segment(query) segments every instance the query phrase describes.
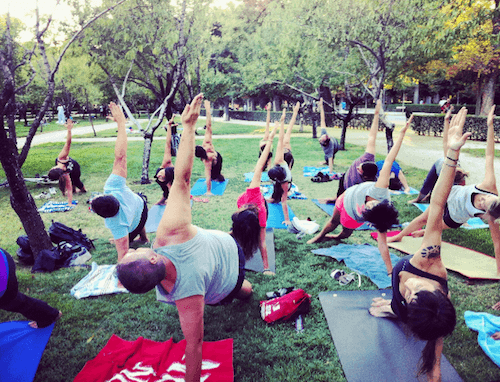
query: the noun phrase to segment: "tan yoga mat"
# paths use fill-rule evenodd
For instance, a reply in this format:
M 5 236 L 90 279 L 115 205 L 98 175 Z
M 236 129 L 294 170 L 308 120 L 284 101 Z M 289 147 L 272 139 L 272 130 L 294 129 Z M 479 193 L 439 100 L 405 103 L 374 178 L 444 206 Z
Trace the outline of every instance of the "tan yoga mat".
M 469 278 L 500 280 L 500 276 L 496 274 L 496 262 L 495 258 L 473 250 L 446 242 L 441 242 L 441 255 L 443 263 L 447 269 L 457 272 Z M 406 235 L 401 242 L 388 243 L 389 247 L 396 249 L 409 254 L 414 254 L 419 250 L 422 244 L 423 237 L 415 238 Z

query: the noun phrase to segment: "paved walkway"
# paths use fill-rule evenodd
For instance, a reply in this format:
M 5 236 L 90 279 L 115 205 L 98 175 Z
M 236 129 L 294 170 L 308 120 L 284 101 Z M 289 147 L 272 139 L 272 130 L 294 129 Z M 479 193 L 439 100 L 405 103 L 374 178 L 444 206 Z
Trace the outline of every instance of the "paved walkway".
M 442 154 L 442 138 L 418 135 L 412 131 L 408 131 L 397 159 L 402 166 L 411 166 L 426 170 L 430 169 L 432 165 Z M 462 166 L 470 173 L 467 183 L 472 184 L 480 183 L 484 176 L 484 158 L 477 158 L 462 152 L 460 158 Z M 32 142 L 32 146 L 52 142 L 64 142 L 66 135 L 66 131 L 62 130 L 48 133 L 36 134 Z M 113 142 L 116 138 L 79 138 L 75 136 L 93 133 L 91 126 L 73 127 L 73 142 L 83 142 L 108 141 Z M 348 129 L 346 137 L 347 143 L 366 146 L 367 130 Z M 387 148 L 385 135 L 382 131 L 377 134 L 376 148 L 378 153 L 387 153 Z M 256 138 L 255 135 L 214 135 L 213 139 L 231 139 Z M 113 122 L 94 126 L 97 132 L 110 129 L 116 129 L 116 123 Z M 485 148 L 485 142 L 468 141 L 464 147 L 468 148 Z M 261 126 L 265 126 L 265 122 L 256 122 L 233 120 L 229 123 L 234 123 Z M 403 113 L 394 113 L 388 118 L 393 118 L 395 123 L 400 124 L 403 120 Z M 496 177 L 500 182 L 500 158 L 495 158 L 495 171 Z M 142 136 L 130 134 L 128 140 L 133 141 L 143 141 Z M 329 129 L 332 135 L 340 140 L 340 129 Z M 400 128 L 396 127 L 393 139 L 397 139 Z M 19 138 L 18 147 L 24 145 L 25 138 Z M 500 150 L 500 144 L 495 144 L 496 150 Z M 223 120 L 218 117 L 213 120 Z M 160 140 L 165 137 L 154 138 Z

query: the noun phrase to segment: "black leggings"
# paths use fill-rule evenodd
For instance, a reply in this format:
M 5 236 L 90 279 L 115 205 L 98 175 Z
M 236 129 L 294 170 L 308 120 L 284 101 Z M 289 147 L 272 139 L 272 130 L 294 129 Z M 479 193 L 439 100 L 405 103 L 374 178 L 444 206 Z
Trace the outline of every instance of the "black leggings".
M 9 268 L 8 282 L 6 291 L 0 299 L 0 309 L 21 314 L 30 320 L 36 321 L 39 328 L 46 327 L 53 323 L 57 318 L 59 314 L 58 310 L 52 307 L 45 302 L 25 295 L 19 292 L 18 281 L 16 275 L 16 267 L 13 258 L 9 253 L 2 249 L 0 249 L 6 257 Z M 2 260 L 0 256 L 0 261 Z
M 129 242 L 132 242 L 135 238 L 136 236 L 140 234 L 146 223 L 148 215 L 148 211 L 147 204 L 146 200 L 141 196 L 142 200 L 143 198 L 144 205 L 140 221 L 137 227 L 130 233 L 129 234 Z

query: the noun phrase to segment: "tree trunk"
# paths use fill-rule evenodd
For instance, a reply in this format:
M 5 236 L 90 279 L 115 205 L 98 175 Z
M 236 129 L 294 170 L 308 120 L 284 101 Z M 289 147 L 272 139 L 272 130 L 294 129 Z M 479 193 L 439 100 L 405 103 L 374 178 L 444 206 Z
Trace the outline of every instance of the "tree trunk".
M 146 133 L 145 132 L 144 137 L 145 143 L 144 141 L 143 160 L 141 180 L 141 184 L 148 184 L 150 183 L 149 176 L 149 166 L 153 137 L 153 133 Z
M 346 133 L 349 121 L 348 123 L 348 121 L 344 119 L 341 133 L 340 144 L 340 150 L 345 150 L 345 145 Z
M 481 106 L 479 115 L 483 116 L 487 116 L 490 110 L 494 103 L 495 91 L 496 82 L 498 74 L 497 72 L 493 72 L 486 76 L 484 81 L 484 85 L 481 92 Z
M 413 103 L 415 104 L 419 104 L 420 99 L 419 98 L 419 84 L 417 84 L 414 88 Z

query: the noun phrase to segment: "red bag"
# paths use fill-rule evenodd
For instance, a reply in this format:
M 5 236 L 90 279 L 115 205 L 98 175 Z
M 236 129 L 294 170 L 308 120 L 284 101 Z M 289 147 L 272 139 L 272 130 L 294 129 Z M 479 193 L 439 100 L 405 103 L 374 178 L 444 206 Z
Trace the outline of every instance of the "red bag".
M 260 302 L 261 314 L 262 319 L 268 323 L 275 322 L 279 320 L 283 321 L 295 319 L 299 315 L 309 312 L 311 300 L 311 295 L 307 294 L 303 289 L 296 289 L 280 297 L 274 298 L 270 300 L 265 300 Z

